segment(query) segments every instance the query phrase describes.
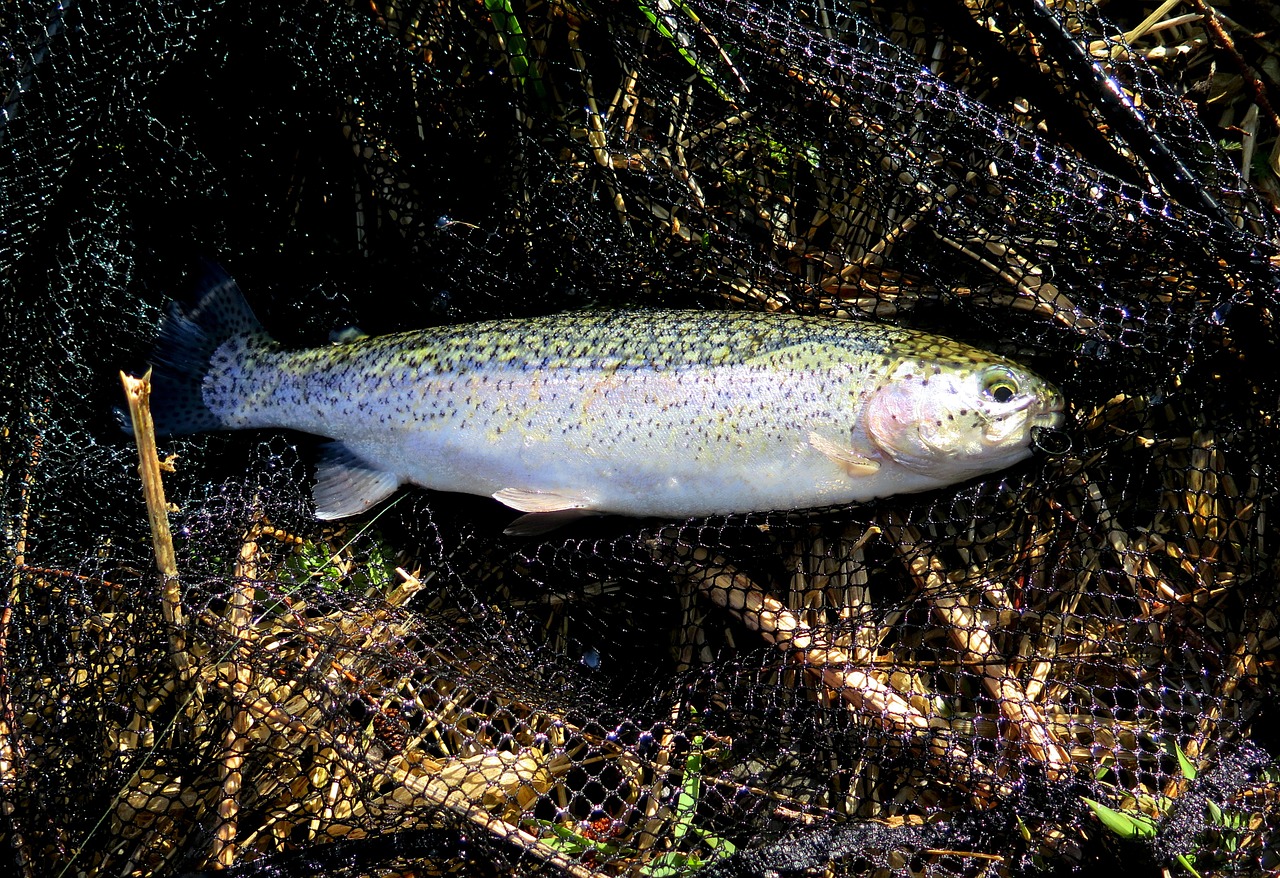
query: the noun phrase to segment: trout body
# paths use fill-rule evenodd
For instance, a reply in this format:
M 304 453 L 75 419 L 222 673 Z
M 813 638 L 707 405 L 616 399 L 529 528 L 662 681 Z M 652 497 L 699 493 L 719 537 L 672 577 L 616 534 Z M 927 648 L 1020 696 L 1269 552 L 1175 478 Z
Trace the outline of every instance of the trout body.
M 158 430 L 176 435 L 210 429 L 289 428 L 329 438 L 317 467 L 317 515 L 328 520 L 359 513 L 405 484 L 490 496 L 529 514 L 519 528 L 532 533 L 574 514 L 595 513 L 674 517 L 825 506 L 932 489 L 1006 467 L 1030 455 L 1031 430 L 1060 424 L 1063 399 L 1053 387 L 1014 362 L 939 336 L 863 322 L 792 315 L 694 311 L 592 311 L 419 330 L 303 351 L 284 351 L 265 334 L 232 281 L 218 274 L 194 308 L 173 307 L 156 351 L 153 402 Z

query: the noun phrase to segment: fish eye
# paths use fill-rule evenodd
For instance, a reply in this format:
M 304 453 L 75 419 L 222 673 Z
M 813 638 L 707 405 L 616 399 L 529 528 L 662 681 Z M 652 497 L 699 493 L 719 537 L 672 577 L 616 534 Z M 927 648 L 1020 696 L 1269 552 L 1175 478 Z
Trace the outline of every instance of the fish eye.
M 990 371 L 985 377 L 983 383 L 983 393 L 996 402 L 1001 404 L 1006 403 L 1014 397 L 1019 391 L 1018 381 L 1008 371 L 1001 369 Z

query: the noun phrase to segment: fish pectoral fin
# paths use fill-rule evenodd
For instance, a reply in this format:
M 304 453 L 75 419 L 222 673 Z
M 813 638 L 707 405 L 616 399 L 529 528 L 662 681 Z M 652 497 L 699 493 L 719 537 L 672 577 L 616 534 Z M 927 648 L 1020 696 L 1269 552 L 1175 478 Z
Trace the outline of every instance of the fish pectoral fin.
M 546 512 L 534 512 L 523 515 L 516 519 L 502 532 L 506 535 L 517 536 L 534 536 L 541 535 L 583 518 L 603 514 L 590 510 L 575 508 Z
M 543 513 L 590 509 L 591 503 L 589 499 L 578 496 L 549 491 L 540 491 L 515 488 L 505 488 L 494 493 L 492 497 L 507 506 L 523 512 L 532 513 Z
M 858 454 L 852 449 L 832 441 L 814 432 L 809 432 L 808 437 L 809 444 L 822 454 L 842 466 L 848 475 L 856 477 L 875 475 L 879 470 L 881 465 L 874 460 Z
M 365 463 L 341 442 L 333 442 L 321 446 L 317 464 L 316 481 L 313 490 L 317 518 L 324 520 L 338 519 L 363 512 L 390 496 L 401 484 L 397 475 L 376 469 Z

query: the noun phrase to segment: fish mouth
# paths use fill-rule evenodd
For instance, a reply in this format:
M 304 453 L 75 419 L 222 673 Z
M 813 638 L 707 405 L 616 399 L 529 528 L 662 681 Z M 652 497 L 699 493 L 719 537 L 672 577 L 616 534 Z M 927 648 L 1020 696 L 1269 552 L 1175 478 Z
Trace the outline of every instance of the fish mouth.
M 1038 428 L 1049 430 L 1056 430 L 1061 426 L 1065 418 L 1065 400 L 1062 394 L 1051 388 L 1042 388 L 1038 395 L 1039 409 L 1030 419 L 1030 425 L 1033 429 Z
M 1059 393 L 1046 394 L 1042 399 L 1043 409 L 1030 417 L 1029 430 L 1031 447 L 1052 455 L 1066 454 L 1072 447 L 1070 436 L 1060 428 L 1065 420 L 1065 401 Z
M 1064 412 L 1060 409 L 1048 411 L 1043 411 L 1031 416 L 1029 427 L 1033 430 L 1056 430 L 1061 427 L 1065 419 Z
M 988 418 L 985 438 L 988 443 L 999 444 L 1020 438 L 1024 444 L 1029 436 L 1034 447 L 1036 435 L 1048 432 L 1058 433 L 1065 419 L 1064 409 L 1065 403 L 1061 394 L 1041 392 L 1024 401 L 1016 410 L 994 418 Z

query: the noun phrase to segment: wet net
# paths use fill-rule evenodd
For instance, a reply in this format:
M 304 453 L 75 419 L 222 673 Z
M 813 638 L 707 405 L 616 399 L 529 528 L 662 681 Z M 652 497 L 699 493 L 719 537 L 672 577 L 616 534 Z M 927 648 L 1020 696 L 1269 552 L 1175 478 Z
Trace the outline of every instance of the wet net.
M 709 3 L 702 0 L 157 3 L 16 2 L 0 6 L 0 456 L 5 598 L 0 616 L 0 855 L 8 875 L 555 875 L 559 876 L 1022 875 L 1113 867 L 1202 875 L 1275 871 L 1280 785 L 1276 746 L 1277 558 L 1267 522 L 1277 477 L 1276 184 L 1276 22 L 1267 6 L 964 0 Z M 491 500 L 408 489 L 365 517 L 322 526 L 310 503 L 315 441 L 279 430 L 160 440 L 176 576 L 159 576 L 134 442 L 119 429 L 120 369 L 142 372 L 167 302 L 207 258 L 223 263 L 277 339 L 316 346 L 347 326 L 370 333 L 595 306 L 669 306 L 819 313 L 936 330 L 1026 362 L 1058 384 L 1071 404 L 1064 433 L 1027 463 L 975 483 L 851 508 L 686 521 L 596 518 L 536 538 L 503 536 L 512 513 Z

